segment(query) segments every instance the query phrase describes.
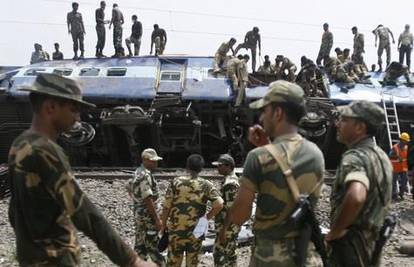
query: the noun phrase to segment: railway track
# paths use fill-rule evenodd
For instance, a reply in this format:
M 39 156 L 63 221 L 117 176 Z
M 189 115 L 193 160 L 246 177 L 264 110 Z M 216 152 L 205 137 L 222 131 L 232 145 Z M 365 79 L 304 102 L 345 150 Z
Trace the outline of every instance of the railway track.
M 105 180 L 124 179 L 126 180 L 132 178 L 135 168 L 133 167 L 85 167 L 77 167 L 73 169 L 76 179 L 94 179 Z M 154 178 L 161 180 L 167 180 L 175 178 L 175 177 L 187 174 L 184 168 L 159 168 L 154 173 Z M 9 196 L 10 192 L 8 181 L 8 170 L 6 165 L 0 165 L 0 199 L 4 198 Z M 218 180 L 222 179 L 222 176 L 218 174 L 215 168 L 205 168 L 200 174 L 201 177 L 210 180 Z M 334 180 L 334 170 L 328 170 L 325 172 L 324 179 L 326 184 L 331 185 Z M 235 170 L 236 174 L 240 176 L 243 170 L 242 168 L 236 168 Z

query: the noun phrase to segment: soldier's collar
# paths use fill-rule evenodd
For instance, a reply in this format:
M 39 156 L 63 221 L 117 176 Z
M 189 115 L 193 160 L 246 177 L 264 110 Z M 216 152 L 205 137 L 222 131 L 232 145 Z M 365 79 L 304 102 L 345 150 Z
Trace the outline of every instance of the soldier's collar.
M 279 136 L 272 141 L 273 144 L 275 144 L 279 143 L 283 141 L 289 140 L 293 141 L 294 140 L 298 140 L 302 139 L 302 136 L 300 134 L 296 133 L 290 133 L 292 134 L 287 134 Z

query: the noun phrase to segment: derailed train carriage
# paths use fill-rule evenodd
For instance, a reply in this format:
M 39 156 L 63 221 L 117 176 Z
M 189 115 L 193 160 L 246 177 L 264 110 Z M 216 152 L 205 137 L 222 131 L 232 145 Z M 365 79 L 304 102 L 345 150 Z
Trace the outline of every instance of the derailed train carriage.
M 146 56 L 142 57 L 51 61 L 35 64 L 0 75 L 0 162 L 7 162 L 7 154 L 12 140 L 30 125 L 31 111 L 26 92 L 17 91 L 19 87 L 32 84 L 38 72 L 55 73 L 78 80 L 82 83 L 84 99 L 96 104 L 98 108 L 83 111 L 81 115 L 82 123 L 74 130 L 61 136 L 59 142 L 66 150 L 73 166 L 134 166 L 139 159 L 141 151 L 148 147 L 154 147 L 165 159 L 162 164 L 169 167 L 183 166 L 186 157 L 191 153 L 202 153 L 208 161 L 216 159 L 219 154 L 229 152 L 241 163 L 250 148 L 246 138 L 248 127 L 258 121 L 258 113 L 244 106 L 236 110 L 234 106 L 235 94 L 232 89 L 230 81 L 223 75 L 213 73 L 213 57 L 177 56 L 165 56 L 160 57 Z M 307 98 L 307 114 L 301 123 L 301 133 L 318 144 L 324 152 L 327 168 L 335 169 L 344 147 L 336 142 L 334 122 L 336 114 L 335 105 L 344 104 L 352 100 L 365 99 L 380 103 L 385 94 L 393 95 L 399 112 L 401 128 L 408 129 L 410 119 L 413 115 L 414 91 L 403 84 L 391 87 L 381 87 L 381 74 L 372 74 L 372 84 L 357 84 L 354 88 L 349 90 L 340 84 L 330 84 L 324 79 L 329 98 Z M 251 85 L 246 90 L 246 103 L 250 102 L 263 96 L 267 89 L 267 84 L 275 77 L 269 76 L 251 75 Z M 385 129 L 377 136 L 377 142 L 386 146 L 388 138 Z

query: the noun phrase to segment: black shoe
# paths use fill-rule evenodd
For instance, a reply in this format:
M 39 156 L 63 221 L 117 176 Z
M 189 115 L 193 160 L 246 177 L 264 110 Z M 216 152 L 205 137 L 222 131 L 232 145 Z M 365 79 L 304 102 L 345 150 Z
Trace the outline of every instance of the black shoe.
M 78 60 L 79 59 L 77 55 L 76 54 L 73 58 L 73 60 Z

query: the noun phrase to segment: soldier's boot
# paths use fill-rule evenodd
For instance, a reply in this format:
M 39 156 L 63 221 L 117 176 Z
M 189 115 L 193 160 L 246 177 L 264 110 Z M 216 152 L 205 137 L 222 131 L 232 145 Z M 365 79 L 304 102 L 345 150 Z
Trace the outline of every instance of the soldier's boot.
M 96 48 L 96 52 L 95 56 L 98 58 L 102 57 L 101 56 L 100 49 L 98 48 Z
M 133 56 L 132 51 L 130 45 L 127 45 L 128 52 L 129 52 L 128 56 L 131 57 Z
M 80 57 L 78 58 L 83 59 L 84 59 L 84 51 L 81 51 Z
M 74 56 L 73 59 L 75 60 L 79 59 L 78 58 L 77 52 L 74 52 Z
M 377 64 L 379 65 L 379 69 L 378 72 L 382 72 L 382 64 Z

